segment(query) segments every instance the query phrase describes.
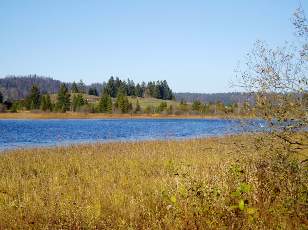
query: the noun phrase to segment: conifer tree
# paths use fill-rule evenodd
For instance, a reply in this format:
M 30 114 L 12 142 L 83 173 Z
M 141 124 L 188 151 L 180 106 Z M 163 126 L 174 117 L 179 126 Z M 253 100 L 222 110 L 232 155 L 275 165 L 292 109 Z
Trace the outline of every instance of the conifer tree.
M 162 98 L 159 87 L 158 85 L 154 85 L 153 90 L 153 94 L 151 95 L 155 98 L 160 99 Z
M 40 105 L 41 96 L 40 93 L 39 88 L 35 85 L 32 86 L 29 96 L 26 99 L 26 105 L 27 109 L 39 109 Z
M 13 103 L 11 107 L 10 110 L 11 113 L 16 113 L 20 107 L 19 103 L 16 101 L 14 102 Z
M 102 96 L 99 102 L 99 104 L 98 108 L 99 112 L 106 113 L 112 113 L 112 100 L 111 96 L 108 95 L 106 91 Z
M 82 81 L 84 80 L 80 80 L 78 84 L 78 92 L 81 93 L 86 93 L 86 86 L 84 82 Z
M 57 107 L 58 111 L 63 112 L 65 112 L 69 110 L 70 108 L 70 95 L 68 91 L 68 89 L 65 84 L 61 84 L 59 92 L 57 96 Z
M 116 108 L 121 109 L 119 110 L 123 113 L 126 113 L 130 111 L 132 109 L 132 105 L 129 101 L 126 95 L 125 95 L 121 92 L 120 92 L 117 97 L 116 102 L 115 104 Z
M 88 92 L 89 96 L 90 95 L 98 96 L 98 92 L 96 88 L 90 88 Z
M 166 108 L 167 110 L 167 103 L 165 102 L 161 102 L 159 106 L 158 107 L 158 112 L 163 112 Z
M 82 95 L 83 94 L 76 94 L 78 95 L 74 95 L 72 101 L 72 110 L 74 111 L 78 111 L 79 108 L 86 104 L 86 102 Z
M 198 101 L 193 101 L 192 108 L 193 111 L 200 111 L 201 107 L 201 102 L 197 100 Z
M 41 101 L 41 110 L 46 111 L 52 111 L 53 108 L 50 96 L 49 94 L 45 94 L 47 95 L 43 95 Z
M 72 87 L 71 92 L 74 93 L 79 93 L 78 87 L 75 81 L 72 83 Z
M 130 96 L 136 96 L 136 92 L 135 88 L 136 89 L 134 81 L 133 81 L 129 79 L 127 81 L 127 94 Z
M 106 91 L 108 95 L 112 97 L 116 97 L 116 90 L 115 81 L 113 77 L 110 77 L 110 78 L 107 83 L 104 89 L 105 93 Z
M 140 84 L 138 83 L 135 88 L 135 95 L 138 97 L 143 97 L 143 90 Z

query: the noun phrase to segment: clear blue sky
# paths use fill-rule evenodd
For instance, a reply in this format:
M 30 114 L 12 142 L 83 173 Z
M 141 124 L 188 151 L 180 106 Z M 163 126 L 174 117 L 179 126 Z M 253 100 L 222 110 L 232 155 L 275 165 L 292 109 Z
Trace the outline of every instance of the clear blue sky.
M 255 40 L 260 39 L 265 40 L 272 44 L 280 44 L 285 40 L 291 40 L 293 31 L 290 19 L 294 10 L 299 6 L 300 0 L 228 0 L 172 1 L 164 0 L 140 1 L 116 0 L 0 0 L 0 78 L 10 74 L 25 75 L 34 73 L 65 81 L 70 81 L 82 79 L 87 83 L 106 81 L 111 75 L 123 78 L 132 78 L 135 82 L 153 80 L 166 79 L 176 92 L 221 92 L 232 91 L 229 84 L 234 75 L 234 70 L 237 64 L 251 48 Z M 308 12 L 308 1 L 301 0 L 303 8 Z

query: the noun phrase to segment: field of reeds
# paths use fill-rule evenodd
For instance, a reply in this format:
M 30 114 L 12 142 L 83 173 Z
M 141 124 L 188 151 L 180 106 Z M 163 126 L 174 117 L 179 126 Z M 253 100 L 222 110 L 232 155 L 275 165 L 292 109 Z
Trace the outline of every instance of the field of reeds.
M 110 143 L 39 149 L 26 149 L 0 153 L 0 229 L 307 229 L 308 197 L 307 163 L 302 160 L 307 158 L 307 149 L 303 148 L 293 154 L 286 154 L 279 141 L 266 136 L 243 135 L 239 136 L 178 141 L 154 141 L 130 143 Z

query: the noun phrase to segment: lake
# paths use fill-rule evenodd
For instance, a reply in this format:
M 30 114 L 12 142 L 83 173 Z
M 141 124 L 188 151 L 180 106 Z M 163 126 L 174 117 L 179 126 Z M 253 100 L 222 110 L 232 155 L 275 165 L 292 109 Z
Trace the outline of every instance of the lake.
M 0 120 L 0 150 L 21 148 L 28 147 L 40 147 L 62 145 L 82 143 L 117 141 L 157 140 L 174 139 L 196 138 L 212 136 L 219 136 L 229 134 L 235 134 L 247 131 L 252 131 L 263 126 L 262 122 L 257 120 L 250 120 L 250 125 L 243 125 L 240 120 L 210 119 L 90 119 L 92 120 L 80 119 L 68 120 L 56 119 L 54 120 Z

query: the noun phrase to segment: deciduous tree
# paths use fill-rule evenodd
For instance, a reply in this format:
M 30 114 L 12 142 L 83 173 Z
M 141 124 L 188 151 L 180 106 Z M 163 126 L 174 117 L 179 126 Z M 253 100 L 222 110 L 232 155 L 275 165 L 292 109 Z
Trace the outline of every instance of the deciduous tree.
M 308 58 L 307 54 L 308 46 L 307 36 L 308 32 L 308 24 L 302 10 L 298 10 L 295 14 L 294 23 L 298 37 L 300 41 L 299 45 L 291 45 L 287 43 L 282 47 L 270 47 L 265 42 L 257 41 L 251 51 L 247 55 L 244 67 L 240 68 L 238 72 L 240 85 L 249 92 L 254 92 L 256 99 L 255 111 L 257 116 L 267 121 L 269 129 L 273 135 L 282 139 L 284 143 L 289 145 L 300 144 L 300 141 L 294 139 L 296 132 L 307 130 L 308 120 L 305 95 L 308 90 L 308 80 L 307 75 L 308 71 Z

